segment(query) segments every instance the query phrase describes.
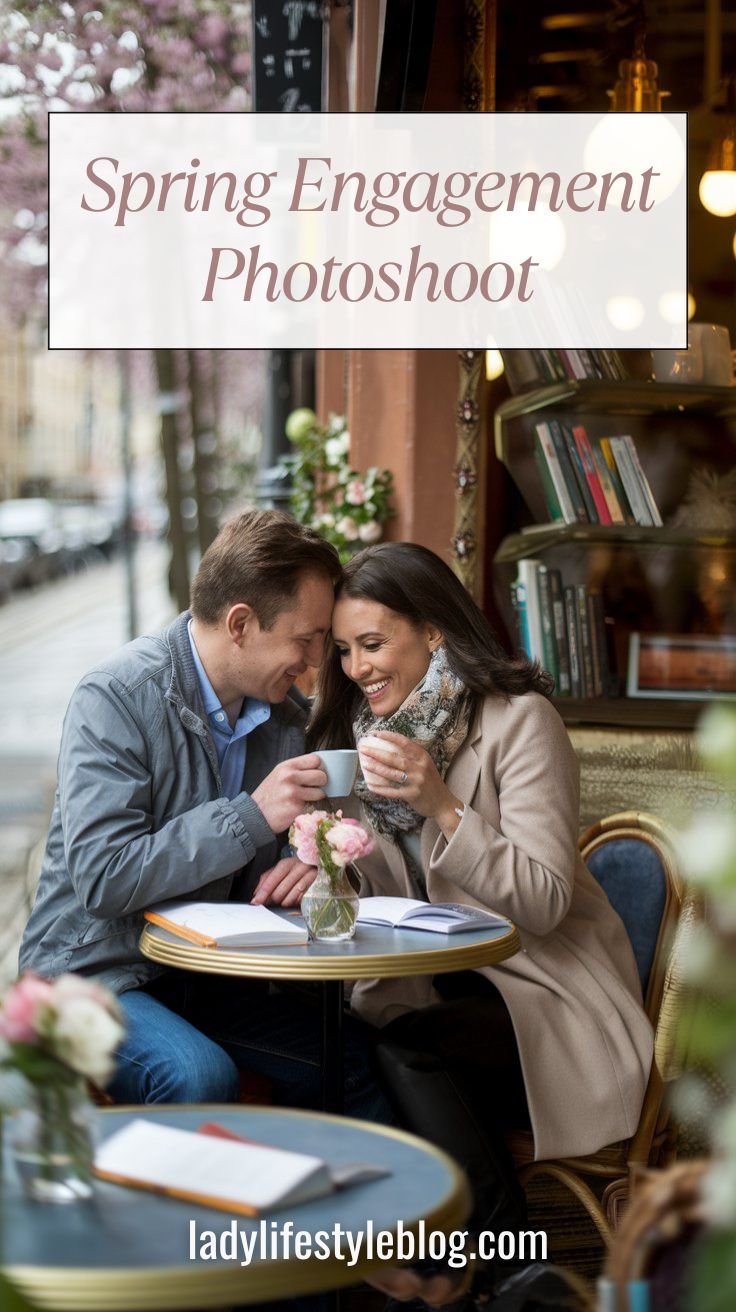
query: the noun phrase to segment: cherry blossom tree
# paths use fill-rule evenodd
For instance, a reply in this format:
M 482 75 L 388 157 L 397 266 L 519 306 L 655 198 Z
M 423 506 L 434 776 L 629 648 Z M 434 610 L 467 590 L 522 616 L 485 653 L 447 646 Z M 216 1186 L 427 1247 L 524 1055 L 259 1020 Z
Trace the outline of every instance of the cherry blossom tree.
M 180 112 L 227 112 L 248 110 L 250 103 L 250 4 L 223 0 L 105 0 L 104 7 L 95 0 L 55 3 L 50 0 L 27 0 L 14 6 L 0 0 L 0 250 L 2 257 L 0 307 L 5 316 L 18 324 L 45 301 L 47 272 L 47 111 Z M 197 491 L 211 483 L 212 433 L 202 414 L 217 413 L 217 403 L 206 391 L 218 372 L 198 355 L 183 356 L 187 370 L 171 351 L 154 352 L 159 392 L 171 396 L 183 386 L 191 399 L 193 412 L 182 426 L 180 415 L 162 412 L 162 440 L 169 479 L 173 585 L 178 604 L 185 606 L 188 596 L 188 555 L 176 475 L 182 427 L 203 436 L 204 447 L 194 464 Z M 215 523 L 200 499 L 200 548 L 212 535 Z

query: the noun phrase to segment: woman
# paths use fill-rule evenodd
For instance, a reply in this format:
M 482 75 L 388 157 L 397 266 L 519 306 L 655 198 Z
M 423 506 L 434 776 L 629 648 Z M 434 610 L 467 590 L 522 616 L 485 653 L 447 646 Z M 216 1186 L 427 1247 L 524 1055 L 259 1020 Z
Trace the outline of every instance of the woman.
M 510 917 L 520 932 L 522 950 L 501 965 L 447 977 L 360 982 L 352 996 L 353 1009 L 382 1030 L 379 1051 L 399 1109 L 410 1127 L 448 1148 L 467 1166 L 476 1192 L 475 1224 L 497 1230 L 523 1218 L 523 1203 L 503 1147 L 504 1129 L 532 1125 L 536 1158 L 585 1154 L 634 1133 L 654 1051 L 651 1029 L 644 1013 L 632 949 L 622 923 L 578 854 L 579 779 L 576 757 L 559 716 L 548 699 L 552 680 L 534 664 L 505 656 L 481 612 L 449 568 L 433 552 L 408 543 L 384 543 L 361 551 L 345 568 L 332 617 L 332 644 L 320 671 L 310 745 L 342 747 L 378 735 L 359 750 L 372 787 L 362 780 L 355 789 L 377 838 L 376 852 L 361 865 L 362 893 L 404 895 L 484 907 Z

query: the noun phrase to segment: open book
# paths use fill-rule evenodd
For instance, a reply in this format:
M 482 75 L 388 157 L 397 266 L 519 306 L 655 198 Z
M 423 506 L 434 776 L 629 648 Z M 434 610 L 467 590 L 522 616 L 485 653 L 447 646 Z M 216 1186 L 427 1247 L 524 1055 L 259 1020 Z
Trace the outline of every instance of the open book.
M 111 1182 L 164 1194 L 227 1212 L 250 1215 L 323 1197 L 344 1186 L 390 1175 L 388 1168 L 361 1163 L 346 1165 L 334 1171 L 320 1158 L 251 1142 L 210 1125 L 202 1126 L 203 1133 L 175 1128 L 147 1118 L 136 1118 L 105 1140 L 96 1150 L 94 1166 L 96 1176 Z
M 402 897 L 375 896 L 360 899 L 357 923 L 387 925 L 404 929 L 414 929 L 449 934 L 498 926 L 506 926 L 510 923 L 507 919 L 492 912 L 458 903 L 431 903 Z
M 155 904 L 144 913 L 144 918 L 199 946 L 213 947 L 284 946 L 308 943 L 308 931 L 304 925 L 281 917 L 263 906 L 229 902 L 215 903 L 184 901 Z

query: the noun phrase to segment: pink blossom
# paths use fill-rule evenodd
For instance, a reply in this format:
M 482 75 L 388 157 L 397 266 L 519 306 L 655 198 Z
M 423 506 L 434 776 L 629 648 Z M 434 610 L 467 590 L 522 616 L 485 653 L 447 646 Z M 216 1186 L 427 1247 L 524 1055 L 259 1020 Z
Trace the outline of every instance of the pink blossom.
M 328 844 L 332 850 L 333 862 L 340 867 L 369 854 L 373 849 L 373 843 L 366 831 L 360 824 L 354 821 L 350 822 L 340 820 L 331 827 L 326 836 Z
M 38 1038 L 38 1025 L 40 1016 L 44 1009 L 52 1004 L 52 985 L 32 974 L 26 974 L 9 990 L 0 1013 L 0 1035 L 12 1043 L 35 1043 Z
M 347 485 L 345 499 L 348 504 L 358 506 L 364 504 L 368 498 L 368 494 L 366 486 L 360 479 L 353 479 Z
M 321 822 L 330 819 L 329 814 L 322 810 L 300 814 L 294 821 L 290 829 L 289 838 L 300 860 L 307 864 L 318 865 L 319 857 L 316 841 L 318 827 Z

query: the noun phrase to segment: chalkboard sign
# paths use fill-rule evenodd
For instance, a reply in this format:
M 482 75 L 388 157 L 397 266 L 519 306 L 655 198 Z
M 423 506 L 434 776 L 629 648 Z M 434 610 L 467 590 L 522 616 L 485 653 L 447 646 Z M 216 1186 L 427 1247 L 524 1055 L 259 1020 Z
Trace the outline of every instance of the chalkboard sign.
M 321 0 L 253 0 L 254 107 L 257 112 L 319 112 L 322 108 L 323 19 L 325 7 Z

